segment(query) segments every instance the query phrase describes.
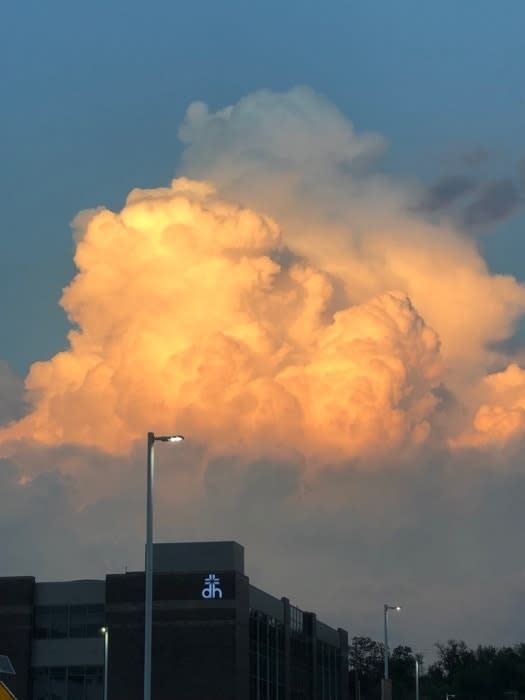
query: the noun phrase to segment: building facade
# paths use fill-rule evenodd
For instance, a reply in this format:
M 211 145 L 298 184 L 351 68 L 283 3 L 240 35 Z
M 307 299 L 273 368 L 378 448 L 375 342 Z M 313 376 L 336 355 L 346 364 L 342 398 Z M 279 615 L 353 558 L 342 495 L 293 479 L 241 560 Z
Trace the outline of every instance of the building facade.
M 244 570 L 244 549 L 236 542 L 154 544 L 154 578 L 152 700 L 348 700 L 348 635 L 344 630 L 332 628 L 317 620 L 315 613 L 303 611 L 291 604 L 287 597 L 277 598 L 252 585 Z M 108 650 L 107 679 L 108 700 L 140 700 L 143 696 L 144 618 L 144 572 L 108 574 L 105 580 L 40 583 L 29 577 L 0 579 L 0 652 L 10 656 L 18 675 L 4 680 L 19 700 L 102 700 L 105 680 L 104 636 L 100 629 L 106 626 Z

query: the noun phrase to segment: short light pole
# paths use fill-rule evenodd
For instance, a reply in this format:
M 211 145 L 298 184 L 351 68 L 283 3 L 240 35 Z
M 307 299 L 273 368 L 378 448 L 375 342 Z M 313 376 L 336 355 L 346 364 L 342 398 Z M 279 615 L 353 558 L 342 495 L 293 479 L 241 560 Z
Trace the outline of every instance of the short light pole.
M 389 679 L 389 658 L 388 635 L 388 614 L 389 610 L 400 611 L 401 607 L 398 605 L 392 606 L 394 605 L 384 604 L 384 679 L 387 680 Z
M 145 573 L 145 641 L 144 664 L 144 700 L 151 700 L 152 635 L 153 584 L 153 490 L 154 468 L 154 445 L 156 441 L 165 442 L 180 442 L 184 439 L 182 435 L 173 435 L 157 436 L 152 432 L 148 432 L 147 437 L 147 489 L 146 512 L 146 550 Z
M 109 630 L 107 626 L 103 626 L 100 631 L 104 636 L 104 687 L 103 696 L 104 700 L 108 700 L 108 658 L 109 636 Z
M 419 667 L 420 665 L 418 657 L 416 655 L 415 660 L 415 692 L 416 700 L 419 700 Z

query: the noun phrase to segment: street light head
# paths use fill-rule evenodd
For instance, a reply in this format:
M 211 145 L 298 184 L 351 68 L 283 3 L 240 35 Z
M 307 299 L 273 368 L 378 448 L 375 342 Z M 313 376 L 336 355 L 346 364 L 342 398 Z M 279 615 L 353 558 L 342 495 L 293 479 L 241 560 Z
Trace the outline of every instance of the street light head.
M 155 436 L 154 440 L 158 441 L 169 442 L 180 442 L 184 440 L 184 436 L 176 434 L 177 435 Z
M 100 632 L 103 634 L 107 634 L 105 633 L 109 630 L 107 630 L 107 627 L 103 626 L 105 627 L 101 627 Z
M 402 607 L 401 609 L 401 606 L 395 606 L 395 610 L 397 611 L 401 611 Z

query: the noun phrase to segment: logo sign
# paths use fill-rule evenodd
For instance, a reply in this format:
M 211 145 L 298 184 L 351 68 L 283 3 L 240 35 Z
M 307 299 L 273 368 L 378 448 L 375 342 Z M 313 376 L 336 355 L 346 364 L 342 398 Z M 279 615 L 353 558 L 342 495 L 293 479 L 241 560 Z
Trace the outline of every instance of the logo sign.
M 213 599 L 217 598 L 222 599 L 223 593 L 220 587 L 220 578 L 215 575 L 210 573 L 204 580 L 205 585 L 201 592 L 202 598 L 207 599 Z

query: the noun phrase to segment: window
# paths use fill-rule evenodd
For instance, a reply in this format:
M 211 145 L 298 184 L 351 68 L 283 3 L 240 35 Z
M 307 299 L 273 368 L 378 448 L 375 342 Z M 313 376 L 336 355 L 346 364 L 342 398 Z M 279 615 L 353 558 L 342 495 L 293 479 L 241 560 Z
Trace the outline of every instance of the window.
M 310 696 L 311 643 L 305 633 L 304 624 L 303 611 L 293 606 L 290 606 L 290 626 L 291 630 L 290 639 L 290 661 L 291 683 L 290 693 L 292 700 L 304 700 Z
M 48 688 L 49 684 L 48 673 L 48 668 L 44 669 L 35 669 L 33 672 L 33 692 L 32 696 L 33 700 L 47 700 L 48 696 Z
M 53 700 L 66 700 L 67 697 L 66 692 L 66 669 L 62 667 L 57 667 L 49 669 L 49 697 Z
M 34 633 L 35 639 L 74 638 L 98 637 L 100 630 L 104 623 L 104 605 L 89 605 L 55 606 L 36 606 L 35 611 Z
M 93 666 L 79 667 L 50 667 L 34 669 L 33 674 L 33 685 L 32 700 L 103 700 L 103 667 Z
M 249 626 L 250 634 L 250 700 L 281 700 L 284 696 L 284 629 L 282 623 L 256 610 L 251 610 Z
M 319 641 L 317 643 L 317 666 L 318 688 L 318 696 L 319 700 L 336 700 L 340 697 L 339 680 L 339 652 L 337 648 Z
M 68 700 L 84 700 L 84 687 L 85 675 L 83 667 L 70 667 L 68 670 Z
M 86 667 L 84 690 L 84 696 L 85 700 L 99 700 L 101 696 L 100 691 L 102 685 L 103 688 L 102 669 L 98 667 Z
M 35 609 L 35 638 L 41 639 L 56 638 L 62 638 L 67 637 L 68 621 L 68 611 L 67 606 L 40 606 Z
M 95 637 L 99 635 L 101 627 L 104 625 L 104 607 L 101 605 L 75 605 L 70 607 L 69 628 L 69 637 L 79 637 L 83 638 L 90 637 Z
M 303 611 L 298 608 L 294 606 L 290 606 L 290 620 L 291 630 L 295 632 L 302 633 L 303 629 Z

